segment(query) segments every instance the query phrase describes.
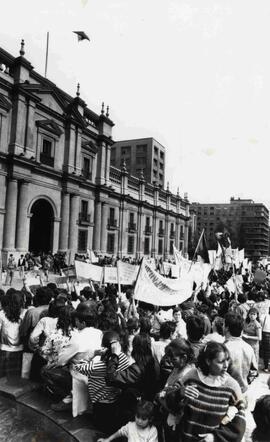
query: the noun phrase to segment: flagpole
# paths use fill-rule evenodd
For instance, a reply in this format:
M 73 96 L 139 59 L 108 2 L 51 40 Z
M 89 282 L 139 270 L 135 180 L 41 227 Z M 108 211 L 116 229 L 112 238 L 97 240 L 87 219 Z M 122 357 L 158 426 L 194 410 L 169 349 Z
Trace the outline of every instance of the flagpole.
M 47 78 L 47 73 L 48 61 L 48 57 L 49 41 L 49 32 L 47 32 L 46 48 L 46 52 L 45 67 L 45 78 Z
M 193 256 L 190 267 L 189 272 L 191 268 L 194 261 L 194 259 L 198 250 L 201 240 L 202 240 L 205 229 L 204 230 L 204 227 L 202 231 L 199 239 L 194 253 Z

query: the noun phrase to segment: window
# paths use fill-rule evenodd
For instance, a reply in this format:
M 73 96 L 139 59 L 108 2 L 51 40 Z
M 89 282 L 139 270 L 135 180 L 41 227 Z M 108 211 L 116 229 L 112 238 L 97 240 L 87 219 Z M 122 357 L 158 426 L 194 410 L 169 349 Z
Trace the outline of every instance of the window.
M 136 157 L 136 162 L 138 166 L 144 166 L 146 163 L 146 157 L 142 156 L 144 157 Z
M 179 251 L 183 250 L 183 243 L 184 242 L 180 241 L 179 246 Z
M 83 214 L 87 214 L 88 212 L 88 201 L 82 200 L 81 203 L 81 211 Z
M 53 156 L 52 153 L 52 142 L 46 139 L 43 139 L 43 144 L 42 153 L 46 156 L 51 158 Z
M 115 163 L 116 159 L 116 150 L 115 148 L 111 148 L 111 163 Z
M 171 223 L 170 226 L 170 231 L 173 232 L 174 232 L 174 223 Z
M 111 233 L 108 233 L 107 240 L 107 252 L 110 253 L 114 253 L 114 247 L 115 235 Z
M 163 240 L 161 239 L 159 239 L 158 244 L 158 254 L 161 255 L 163 254 Z
M 145 255 L 149 255 L 150 251 L 150 239 L 147 237 L 145 237 L 144 244 L 144 253 Z
M 78 250 L 82 252 L 86 252 L 87 248 L 88 231 L 86 230 L 79 230 L 78 233 Z
M 164 160 L 164 152 L 160 151 L 160 159 L 163 160 Z
M 184 227 L 182 224 L 180 227 L 180 239 L 183 239 L 184 235 Z
M 159 166 L 162 171 L 164 167 L 163 163 L 160 163 Z
M 134 224 L 134 214 L 135 213 L 131 212 L 129 214 L 129 220 L 130 224 Z
M 44 138 L 43 137 L 42 144 L 42 149 L 40 153 L 40 162 L 48 166 L 53 167 L 54 167 L 54 160 L 53 143 L 51 140 Z
M 173 255 L 174 253 L 174 248 L 173 250 L 174 242 L 175 241 L 170 241 L 170 253 L 169 251 L 170 255 Z
M 90 157 L 83 157 L 83 164 L 82 175 L 87 179 L 92 179 L 92 163 L 93 165 L 92 158 Z
M 115 215 L 115 210 L 114 208 L 110 208 L 109 211 L 109 217 L 110 221 L 114 221 Z
M 163 222 L 161 219 L 159 222 L 159 230 L 162 230 L 163 228 Z
M 122 146 L 121 149 L 121 156 L 128 156 L 130 155 L 131 147 L 132 146 Z
M 136 155 L 140 154 L 144 154 L 147 148 L 147 144 L 139 144 L 141 145 L 136 145 Z
M 147 216 L 146 219 L 146 225 L 145 223 L 146 227 L 148 227 L 150 226 L 150 217 Z
M 133 254 L 134 252 L 134 236 L 132 235 L 128 235 L 128 240 L 127 253 L 129 254 Z

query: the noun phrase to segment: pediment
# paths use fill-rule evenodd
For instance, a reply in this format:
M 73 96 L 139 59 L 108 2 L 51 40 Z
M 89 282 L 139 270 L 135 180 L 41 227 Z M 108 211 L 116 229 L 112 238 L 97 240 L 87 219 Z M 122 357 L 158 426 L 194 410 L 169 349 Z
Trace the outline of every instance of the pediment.
M 44 106 L 45 106 L 61 115 L 65 112 L 66 108 L 67 108 L 68 102 L 57 89 L 54 88 L 49 85 L 33 84 L 24 84 L 20 86 L 22 86 L 24 90 L 36 95 Z
M 62 135 L 63 131 L 55 121 L 51 119 L 45 119 L 47 120 L 42 120 L 36 121 L 36 125 L 47 131 L 48 131 L 59 137 Z
M 95 154 L 98 152 L 98 149 L 94 142 L 90 141 L 86 141 L 82 143 L 82 147 L 87 150 Z
M 62 115 L 64 113 L 64 109 L 55 98 L 53 95 L 54 94 L 45 93 L 40 95 L 41 101 L 41 102 L 43 105 L 57 113 Z

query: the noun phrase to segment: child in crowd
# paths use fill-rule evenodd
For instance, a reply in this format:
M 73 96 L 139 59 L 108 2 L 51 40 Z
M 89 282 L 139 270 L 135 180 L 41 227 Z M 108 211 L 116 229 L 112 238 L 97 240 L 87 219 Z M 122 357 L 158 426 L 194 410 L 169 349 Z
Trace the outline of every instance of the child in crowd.
M 158 435 L 156 427 L 152 425 L 153 417 L 154 407 L 152 403 L 148 401 L 140 401 L 137 405 L 135 417 L 135 422 L 129 422 L 108 438 L 102 438 L 98 439 L 98 442 L 110 442 L 120 437 L 126 437 L 128 442 L 158 442 Z

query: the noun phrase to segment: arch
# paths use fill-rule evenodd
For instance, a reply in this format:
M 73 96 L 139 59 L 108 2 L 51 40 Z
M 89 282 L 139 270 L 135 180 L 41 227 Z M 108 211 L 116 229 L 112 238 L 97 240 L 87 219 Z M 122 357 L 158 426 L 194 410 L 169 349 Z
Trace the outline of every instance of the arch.
M 52 250 L 53 242 L 53 227 L 55 215 L 52 203 L 46 198 L 40 197 L 32 203 L 29 216 L 30 216 L 30 224 L 29 247 L 29 251 L 35 253 L 33 254 L 38 254 L 43 252 L 47 253 Z
M 51 205 L 53 210 L 54 218 L 58 218 L 58 211 L 57 207 L 55 203 L 51 198 L 46 195 L 38 195 L 32 199 L 28 207 L 27 214 L 27 216 L 31 216 L 31 211 L 33 206 L 36 201 L 41 200 L 39 199 L 45 200 Z

